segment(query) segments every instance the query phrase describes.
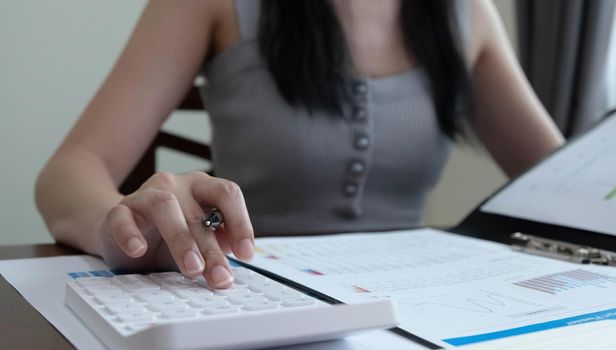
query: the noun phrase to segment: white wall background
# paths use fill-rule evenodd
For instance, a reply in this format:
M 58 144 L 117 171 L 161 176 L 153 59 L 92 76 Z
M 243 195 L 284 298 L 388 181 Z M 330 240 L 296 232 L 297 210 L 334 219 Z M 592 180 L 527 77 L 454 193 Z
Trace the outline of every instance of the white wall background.
M 606 89 L 607 95 L 606 100 L 608 108 L 616 108 L 616 12 L 614 18 L 612 29 L 611 38 L 611 42 L 607 61 L 606 84 Z
M 90 1 L 74 0 L 21 0 L 17 1 L 0 1 L 0 174 L 0 245 L 47 242 L 52 241 L 34 205 L 33 188 L 37 174 L 81 112 L 108 72 L 122 48 L 144 5 L 144 0 L 125 1 L 121 0 Z M 449 225 L 454 223 L 503 182 L 503 176 L 485 154 L 462 148 L 456 150 L 440 185 L 432 197 L 426 213 L 426 222 L 438 225 Z M 192 118 L 186 115 L 175 115 L 164 127 L 196 139 L 207 140 L 210 132 L 205 118 Z M 160 164 L 163 169 L 178 172 L 205 167 L 202 162 L 162 150 Z M 503 14 L 507 27 L 512 31 L 514 27 L 513 0 L 495 0 Z

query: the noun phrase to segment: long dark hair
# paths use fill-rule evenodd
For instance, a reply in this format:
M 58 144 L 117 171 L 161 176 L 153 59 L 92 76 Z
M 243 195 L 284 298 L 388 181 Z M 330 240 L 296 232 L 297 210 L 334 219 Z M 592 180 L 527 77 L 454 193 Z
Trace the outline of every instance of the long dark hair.
M 321 109 L 339 112 L 347 96 L 344 82 L 349 76 L 349 54 L 341 26 L 328 0 L 263 0 L 262 5 L 259 42 L 261 52 L 282 96 L 291 105 L 304 107 L 310 110 Z M 440 129 L 452 139 L 463 133 L 462 117 L 471 111 L 471 79 L 464 57 L 454 1 L 462 0 L 403 0 L 401 10 L 402 28 L 406 45 L 413 54 L 417 62 L 425 71 L 431 82 L 431 91 Z

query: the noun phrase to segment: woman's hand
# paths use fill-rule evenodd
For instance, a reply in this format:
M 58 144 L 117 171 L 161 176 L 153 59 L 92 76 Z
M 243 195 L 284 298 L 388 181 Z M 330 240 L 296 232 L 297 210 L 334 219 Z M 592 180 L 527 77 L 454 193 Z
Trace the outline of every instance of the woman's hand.
M 165 270 L 178 268 L 185 276 L 194 277 L 204 274 L 207 282 L 217 288 L 226 288 L 234 281 L 225 253 L 233 252 L 240 259 L 251 259 L 254 249 L 254 235 L 242 193 L 238 185 L 230 181 L 213 177 L 201 172 L 195 172 L 185 175 L 175 175 L 167 173 L 157 173 L 150 178 L 135 192 L 127 196 L 110 210 L 99 228 L 100 251 L 106 262 L 111 266 L 124 269 L 154 269 Z M 225 218 L 225 223 L 214 232 L 201 226 L 205 211 L 214 207 L 220 210 Z

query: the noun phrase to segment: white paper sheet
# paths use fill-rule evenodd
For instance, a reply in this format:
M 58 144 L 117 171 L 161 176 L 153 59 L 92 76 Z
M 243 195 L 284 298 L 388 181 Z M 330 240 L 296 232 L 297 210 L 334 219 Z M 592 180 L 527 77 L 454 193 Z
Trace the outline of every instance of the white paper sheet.
M 0 261 L 0 274 L 36 309 L 52 324 L 78 349 L 97 350 L 107 349 L 104 345 L 77 317 L 64 303 L 65 282 L 70 279 L 69 273 L 90 274 L 104 273 L 108 272 L 108 268 L 101 259 L 83 255 L 77 256 L 8 260 Z M 288 347 L 289 350 L 323 350 L 327 349 L 344 350 L 401 349 L 426 349 L 388 331 L 373 331 L 340 340 Z
M 485 212 L 588 230 L 616 236 L 616 117 L 612 117 L 554 154 L 534 168 L 511 183 L 482 206 L 481 210 Z
M 293 238 L 270 238 L 257 240 L 257 254 L 251 264 L 293 280 L 336 299 L 349 303 L 382 298 L 390 298 L 396 301 L 402 328 L 434 343 L 444 346 L 460 346 L 598 320 L 616 318 L 616 269 L 610 267 L 586 266 L 514 252 L 508 246 L 428 229 L 411 231 Z
M 102 350 L 107 349 L 71 311 L 64 303 L 64 283 L 71 278 L 67 272 L 104 270 L 108 268 L 101 260 L 87 256 L 67 256 L 61 257 L 9 260 L 0 261 L 0 273 L 16 290 L 75 346 L 80 349 Z

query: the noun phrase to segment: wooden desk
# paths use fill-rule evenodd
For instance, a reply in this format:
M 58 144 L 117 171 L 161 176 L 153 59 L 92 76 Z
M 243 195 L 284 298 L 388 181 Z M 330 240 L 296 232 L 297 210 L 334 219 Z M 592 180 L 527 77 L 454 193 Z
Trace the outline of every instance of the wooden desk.
M 8 349 L 12 350 L 23 349 L 74 349 L 70 343 L 4 279 L 0 276 L 0 349 Z M 81 254 L 79 251 L 57 244 L 38 245 L 0 246 L 0 260 L 24 258 L 44 257 Z

